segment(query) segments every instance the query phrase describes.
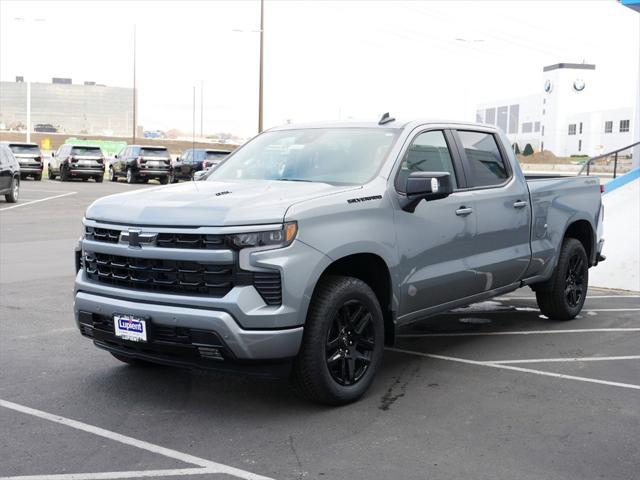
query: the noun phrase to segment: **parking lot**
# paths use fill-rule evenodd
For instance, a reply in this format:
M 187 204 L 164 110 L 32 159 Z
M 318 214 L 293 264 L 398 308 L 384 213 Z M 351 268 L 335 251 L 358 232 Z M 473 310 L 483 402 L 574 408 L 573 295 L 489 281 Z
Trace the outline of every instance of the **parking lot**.
M 357 403 L 341 408 L 320 407 L 298 399 L 285 382 L 159 367 L 139 368 L 125 366 L 78 334 L 72 316 L 73 248 L 80 233 L 82 212 L 95 198 L 139 188 L 159 188 L 155 181 L 147 185 L 44 181 L 24 181 L 19 204 L 0 204 L 0 480 L 15 477 L 44 480 L 140 478 L 409 479 L 640 479 L 640 296 L 621 291 L 591 289 L 581 316 L 570 322 L 554 322 L 541 316 L 529 288 L 420 322 L 402 331 L 396 346 L 385 351 L 383 367 L 369 392 Z

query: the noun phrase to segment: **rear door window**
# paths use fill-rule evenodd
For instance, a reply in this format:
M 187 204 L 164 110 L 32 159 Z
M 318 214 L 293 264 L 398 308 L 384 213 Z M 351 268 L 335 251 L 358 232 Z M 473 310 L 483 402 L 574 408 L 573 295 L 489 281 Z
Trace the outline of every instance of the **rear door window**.
M 509 171 L 493 134 L 484 132 L 470 131 L 461 131 L 460 129 L 457 133 L 466 158 L 467 172 L 467 180 L 470 187 L 482 187 L 500 185 L 506 182 L 510 176 Z
M 443 131 L 439 130 L 434 130 L 421 133 L 416 136 L 407 150 L 402 161 L 396 180 L 395 186 L 397 191 L 405 193 L 407 177 L 413 172 L 449 172 L 454 186 L 458 185 L 450 151 Z

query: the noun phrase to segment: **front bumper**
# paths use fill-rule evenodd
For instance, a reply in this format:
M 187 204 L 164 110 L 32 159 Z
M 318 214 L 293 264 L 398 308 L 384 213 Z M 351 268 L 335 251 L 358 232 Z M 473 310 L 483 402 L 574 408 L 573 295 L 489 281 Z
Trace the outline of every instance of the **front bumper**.
M 297 354 L 302 338 L 302 327 L 273 330 L 243 330 L 227 312 L 142 303 L 79 292 L 76 296 L 74 307 L 77 325 L 83 335 L 93 339 L 97 346 L 132 357 L 143 357 L 161 363 L 219 369 L 220 363 L 234 365 L 253 360 L 268 360 L 276 363 L 285 362 Z M 112 319 L 115 313 L 125 313 L 147 319 L 149 338 L 147 343 L 132 342 L 120 339 L 114 335 Z

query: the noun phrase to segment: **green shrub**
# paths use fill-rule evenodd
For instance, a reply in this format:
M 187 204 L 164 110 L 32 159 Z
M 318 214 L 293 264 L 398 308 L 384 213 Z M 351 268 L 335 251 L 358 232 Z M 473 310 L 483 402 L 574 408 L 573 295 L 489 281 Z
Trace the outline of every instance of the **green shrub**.
M 523 154 L 525 156 L 533 155 L 534 151 L 532 147 L 531 144 L 527 143 L 524 149 Z

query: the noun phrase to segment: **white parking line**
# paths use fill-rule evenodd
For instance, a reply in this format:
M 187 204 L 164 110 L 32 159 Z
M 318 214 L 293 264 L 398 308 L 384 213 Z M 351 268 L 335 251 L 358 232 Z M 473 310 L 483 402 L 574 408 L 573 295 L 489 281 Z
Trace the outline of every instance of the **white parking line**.
M 516 371 L 520 372 L 571 380 L 619 387 L 629 389 L 640 390 L 640 385 L 615 382 L 585 377 L 574 376 L 514 366 L 473 360 L 446 356 L 426 353 L 391 347 L 387 347 L 386 350 L 401 353 L 423 357 L 449 361 L 493 368 Z
M 612 308 L 610 309 L 589 309 L 583 310 L 586 312 L 623 312 L 640 311 L 640 308 Z
M 188 454 L 140 440 L 75 420 L 52 414 L 0 399 L 0 407 L 6 408 L 70 427 L 118 442 L 170 458 L 202 467 L 208 471 L 203 473 L 222 473 L 247 480 L 274 480 L 267 477 L 204 459 Z M 58 480 L 67 480 L 85 478 L 89 479 L 100 478 L 106 479 L 119 478 L 132 478 L 132 476 L 127 477 L 117 476 L 132 472 L 103 472 L 102 475 L 112 474 L 116 476 L 94 477 L 87 477 L 91 474 L 66 474 L 62 476 L 54 477 Z M 30 478 L 40 480 L 48 478 L 47 476 L 32 476 L 30 477 L 0 477 L 0 480 Z M 133 472 L 139 474 L 144 472 Z M 77 477 L 73 475 L 82 475 Z
M 552 330 L 536 330 L 514 331 L 471 332 L 439 333 L 413 334 L 406 334 L 396 335 L 397 338 L 412 338 L 435 337 L 479 336 L 510 335 L 527 335 L 550 334 L 579 333 L 619 332 L 640 332 L 640 328 L 595 328 L 593 329 L 574 329 Z
M 22 207 L 36 203 L 42 202 L 67 196 L 76 194 L 78 192 L 68 192 L 66 193 L 50 197 L 46 197 L 42 199 L 35 200 L 24 203 L 20 203 L 9 207 L 0 208 L 0 211 L 8 210 L 17 208 Z
M 510 364 L 533 363 L 560 362 L 583 362 L 604 361 L 627 360 L 636 360 L 640 359 L 640 355 L 630 355 L 626 356 L 593 357 L 546 358 L 536 359 L 505 360 L 493 361 L 489 361 L 485 363 L 500 364 Z
M 0 480 L 109 480 L 152 477 L 152 478 L 170 476 L 202 475 L 219 473 L 217 470 L 208 468 L 197 467 L 193 468 L 156 470 L 109 472 L 86 473 L 72 474 L 53 474 L 0 477 Z

